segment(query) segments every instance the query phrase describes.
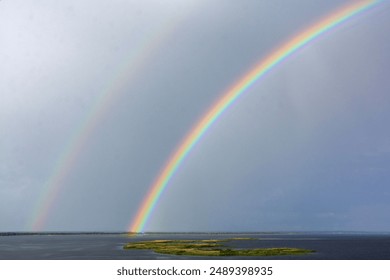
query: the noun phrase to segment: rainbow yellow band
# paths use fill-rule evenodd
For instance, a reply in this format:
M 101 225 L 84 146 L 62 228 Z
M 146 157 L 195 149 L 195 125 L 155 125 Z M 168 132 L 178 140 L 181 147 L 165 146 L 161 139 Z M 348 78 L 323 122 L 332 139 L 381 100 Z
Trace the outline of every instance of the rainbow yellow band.
M 132 222 L 129 228 L 129 232 L 142 232 L 155 207 L 163 192 L 166 188 L 170 180 L 184 159 L 198 142 L 204 134 L 229 106 L 233 104 L 237 99 L 241 95 L 253 84 L 265 75 L 265 74 L 298 50 L 323 34 L 356 15 L 361 13 L 382 1 L 365 0 L 363 1 L 357 1 L 340 9 L 321 20 L 299 34 L 278 48 L 265 58 L 244 76 L 225 93 L 223 95 L 190 131 L 168 161 L 157 179 L 150 188 L 149 192 L 141 205 Z

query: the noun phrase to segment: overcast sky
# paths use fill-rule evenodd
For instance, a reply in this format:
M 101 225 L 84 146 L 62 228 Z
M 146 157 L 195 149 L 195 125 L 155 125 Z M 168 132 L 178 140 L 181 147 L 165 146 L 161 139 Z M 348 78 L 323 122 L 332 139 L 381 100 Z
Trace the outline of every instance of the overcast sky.
M 31 231 L 30 225 L 47 192 L 45 187 L 74 143 L 84 141 L 80 149 L 73 149 L 74 154 L 41 230 L 126 230 L 150 186 L 171 154 L 191 127 L 224 92 L 273 49 L 306 27 L 351 1 L 337 0 L 244 0 L 100 1 L 1 0 L 0 9 L 0 231 Z M 381 5 L 352 19 L 295 54 L 248 90 L 210 129 L 186 159 L 170 183 L 146 226 L 146 231 L 203 231 L 348 230 L 390 231 L 390 80 L 390 4 L 386 1 Z M 83 125 L 88 117 L 92 125 Z

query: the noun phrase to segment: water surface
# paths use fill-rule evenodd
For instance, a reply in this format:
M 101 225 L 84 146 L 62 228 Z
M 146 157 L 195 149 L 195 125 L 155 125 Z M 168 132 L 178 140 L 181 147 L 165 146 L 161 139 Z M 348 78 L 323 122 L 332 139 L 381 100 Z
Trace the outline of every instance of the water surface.
M 151 233 L 129 236 L 123 233 L 62 233 L 40 234 L 0 233 L 0 259 L 18 260 L 16 259 L 28 260 L 36 259 L 47 260 L 56 259 L 65 260 L 69 259 L 78 260 L 86 259 L 90 260 L 107 259 L 105 260 L 125 259 L 245 259 L 313 259 L 324 260 L 328 259 L 341 260 L 377 260 L 381 259 L 390 260 L 390 233 L 384 233 L 266 233 Z M 316 250 L 312 254 L 297 256 L 253 257 L 211 257 L 179 256 L 158 254 L 147 250 L 125 250 L 121 248 L 128 242 L 135 241 L 163 239 L 226 239 L 235 237 L 246 237 L 255 238 L 255 240 L 233 240 L 225 243 L 228 247 L 237 248 L 293 247 Z

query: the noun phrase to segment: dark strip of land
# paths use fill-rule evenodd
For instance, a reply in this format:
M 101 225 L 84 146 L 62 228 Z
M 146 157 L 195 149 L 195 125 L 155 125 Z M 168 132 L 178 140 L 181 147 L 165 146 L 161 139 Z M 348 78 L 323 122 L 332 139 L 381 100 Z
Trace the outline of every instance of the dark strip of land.
M 268 256 L 291 255 L 300 255 L 315 252 L 311 250 L 296 248 L 265 248 L 243 249 L 235 249 L 227 248 L 224 244 L 229 241 L 234 240 L 248 240 L 245 238 L 230 238 L 232 239 L 214 240 L 213 239 L 207 240 L 158 240 L 134 242 L 127 243 L 124 247 L 124 249 L 152 250 L 157 253 L 165 254 L 178 255 L 207 256 Z

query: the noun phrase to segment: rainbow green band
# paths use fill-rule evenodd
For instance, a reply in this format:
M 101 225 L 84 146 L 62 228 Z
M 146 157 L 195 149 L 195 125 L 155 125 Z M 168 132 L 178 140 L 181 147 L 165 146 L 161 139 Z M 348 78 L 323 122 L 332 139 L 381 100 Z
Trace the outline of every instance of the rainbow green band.
M 144 228 L 163 192 L 180 165 L 196 144 L 215 121 L 220 117 L 223 112 L 237 100 L 252 84 L 256 82 L 276 66 L 298 50 L 321 35 L 334 28 L 340 24 L 370 8 L 382 1 L 375 1 L 365 0 L 363 1 L 357 1 L 336 11 L 297 35 L 292 39 L 274 51 L 250 71 L 227 91 L 201 119 L 193 128 L 178 147 L 170 158 L 153 184 L 150 189 L 129 227 L 129 232 L 143 232 Z

